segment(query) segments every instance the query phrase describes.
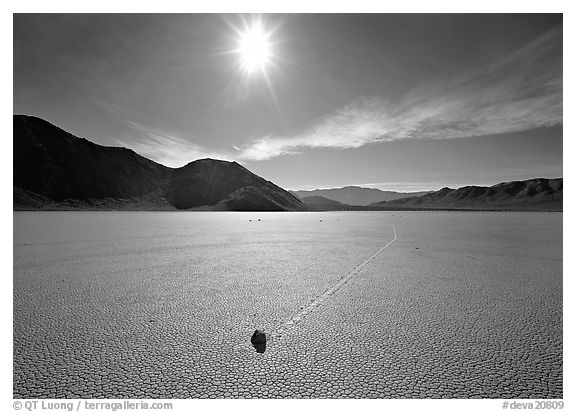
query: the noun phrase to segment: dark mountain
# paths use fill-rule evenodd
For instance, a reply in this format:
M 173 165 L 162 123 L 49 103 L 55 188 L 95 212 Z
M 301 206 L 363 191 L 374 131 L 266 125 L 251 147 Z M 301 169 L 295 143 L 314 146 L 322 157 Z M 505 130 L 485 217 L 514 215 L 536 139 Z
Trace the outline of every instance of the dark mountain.
M 489 187 L 477 186 L 468 186 L 457 189 L 445 188 L 422 196 L 399 199 L 387 202 L 379 202 L 371 205 L 381 207 L 394 207 L 424 209 L 460 209 L 483 210 L 554 210 L 561 211 L 563 207 L 563 178 L 552 179 L 537 178 L 524 181 L 516 181 L 500 183 Z
M 163 166 L 139 155 L 130 149 L 115 147 L 105 147 L 75 136 L 39 118 L 15 114 L 13 135 L 14 149 L 14 209 L 74 209 L 78 208 L 135 209 L 277 210 L 302 210 L 306 208 L 299 199 L 283 189 L 263 179 L 237 163 L 211 159 L 198 160 L 176 169 Z
M 296 197 L 283 189 L 256 175 L 237 163 L 210 159 L 203 159 L 190 163 L 184 167 L 172 170 L 166 193 L 166 197 L 169 203 L 180 209 L 196 208 L 212 204 L 218 210 L 297 210 L 305 209 L 304 204 Z
M 56 201 L 68 199 L 111 198 L 133 198 L 161 190 L 168 178 L 170 170 L 166 167 L 149 160 L 128 149 L 122 148 L 100 146 L 82 138 L 77 137 L 41 119 L 27 116 L 14 116 L 13 131 L 14 186 L 28 190 Z
M 390 191 L 384 191 L 377 189 L 354 186 L 348 186 L 346 187 L 330 189 L 319 189 L 308 191 L 303 190 L 290 192 L 301 198 L 313 196 L 319 196 L 348 205 L 363 206 L 369 205 L 376 202 L 387 201 L 408 197 L 423 195 L 430 192 L 415 192 L 405 193 Z

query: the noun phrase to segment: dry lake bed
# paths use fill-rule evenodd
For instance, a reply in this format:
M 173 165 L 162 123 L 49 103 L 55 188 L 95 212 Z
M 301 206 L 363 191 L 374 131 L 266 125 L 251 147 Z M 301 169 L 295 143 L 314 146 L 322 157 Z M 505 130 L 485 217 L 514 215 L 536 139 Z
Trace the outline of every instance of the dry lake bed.
M 14 217 L 14 346 L 13 395 L 18 398 L 254 398 L 562 398 L 562 213 L 414 212 L 242 213 L 209 212 L 15 212 Z M 264 353 L 257 353 L 249 341 L 255 328 L 263 329 L 271 338 Z

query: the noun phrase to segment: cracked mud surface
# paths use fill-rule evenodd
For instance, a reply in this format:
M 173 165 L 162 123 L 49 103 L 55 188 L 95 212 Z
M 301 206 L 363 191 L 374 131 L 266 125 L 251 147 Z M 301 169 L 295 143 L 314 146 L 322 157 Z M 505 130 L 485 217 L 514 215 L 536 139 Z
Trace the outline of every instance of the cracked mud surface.
M 121 212 L 27 213 L 14 213 L 14 396 L 25 398 L 220 398 L 224 397 L 403 398 L 561 398 L 562 394 L 562 214 L 542 213 L 345 212 L 321 214 L 322 224 L 315 213 L 203 213 Z M 256 353 L 249 340 L 255 329 L 274 332 L 297 317 L 298 321 L 268 343 L 265 353 Z M 398 238 L 331 293 L 326 294 L 355 268 L 393 239 L 392 224 Z

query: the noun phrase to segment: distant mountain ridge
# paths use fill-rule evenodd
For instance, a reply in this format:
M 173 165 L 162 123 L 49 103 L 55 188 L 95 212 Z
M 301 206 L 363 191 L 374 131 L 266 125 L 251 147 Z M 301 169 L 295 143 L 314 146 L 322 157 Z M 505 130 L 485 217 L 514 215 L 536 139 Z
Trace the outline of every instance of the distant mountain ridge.
M 102 146 L 75 136 L 37 117 L 13 115 L 13 210 L 67 210 L 90 209 L 123 210 L 252 210 L 265 211 L 306 210 L 542 210 L 563 211 L 563 178 L 537 178 L 524 181 L 503 182 L 489 187 L 468 186 L 457 189 L 445 188 L 435 192 L 400 193 L 350 186 L 344 188 L 289 192 L 249 171 L 238 163 L 212 159 L 203 159 L 192 162 L 180 168 L 170 168 L 143 157 L 128 148 Z M 388 200 L 366 203 L 371 196 Z
M 324 205 L 343 206 L 347 206 L 341 203 L 321 196 L 308 196 L 310 197 L 305 197 L 301 198 L 302 202 L 308 205 Z
M 398 199 L 386 202 L 378 202 L 370 205 L 376 207 L 382 207 L 416 209 L 457 209 L 480 210 L 554 210 L 559 211 L 563 210 L 563 178 L 548 179 L 543 177 L 521 181 L 504 182 L 489 187 L 479 186 L 468 186 L 457 189 L 453 189 L 446 187 L 438 191 L 421 196 Z
M 359 206 L 366 206 L 377 202 L 394 200 L 403 198 L 423 195 L 431 192 L 428 191 L 403 193 L 392 191 L 385 191 L 378 189 L 355 186 L 345 186 L 347 187 L 329 189 L 301 190 L 296 191 L 292 190 L 290 192 L 302 199 L 313 196 L 319 196 L 348 205 Z
M 175 169 L 164 166 L 141 156 L 129 149 L 117 147 L 105 147 L 75 136 L 37 117 L 14 114 L 13 121 L 14 164 L 13 191 L 14 209 L 169 209 L 242 210 L 305 210 L 305 206 L 296 196 L 251 172 L 237 163 L 211 159 L 201 159 Z
M 333 200 L 320 196 L 310 196 L 308 197 L 303 197 L 301 200 L 306 206 L 309 210 L 348 210 L 349 206 Z

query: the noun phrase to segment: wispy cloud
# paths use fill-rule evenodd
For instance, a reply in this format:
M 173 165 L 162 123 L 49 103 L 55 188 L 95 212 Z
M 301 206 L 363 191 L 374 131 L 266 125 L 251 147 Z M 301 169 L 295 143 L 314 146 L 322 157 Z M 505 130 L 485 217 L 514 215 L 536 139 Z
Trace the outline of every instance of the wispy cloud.
M 135 136 L 126 138 L 122 142 L 138 153 L 146 157 L 154 160 L 164 165 L 172 167 L 180 167 L 194 160 L 204 158 L 215 158 L 225 160 L 232 160 L 229 154 L 212 151 L 189 141 L 182 137 L 171 132 L 157 128 L 147 126 L 128 120 L 123 120 L 124 123 L 136 132 Z
M 397 101 L 376 98 L 359 100 L 318 121 L 300 133 L 290 136 L 268 135 L 256 138 L 238 150 L 236 158 L 246 160 L 264 160 L 278 156 L 297 153 L 306 148 L 357 148 L 371 143 L 410 139 L 449 139 L 515 132 L 562 124 L 562 27 L 556 27 L 539 38 L 500 60 L 462 73 L 428 80 Z
M 112 138 L 119 144 L 129 148 L 146 157 L 169 167 L 180 167 L 192 161 L 203 158 L 215 158 L 225 160 L 233 160 L 233 156 L 229 153 L 214 151 L 194 143 L 180 135 L 168 130 L 153 126 L 143 124 L 127 119 L 131 115 L 126 111 L 108 103 L 98 99 L 93 99 L 92 102 L 97 106 L 113 115 L 116 120 L 128 128 L 131 131 L 119 137 Z

